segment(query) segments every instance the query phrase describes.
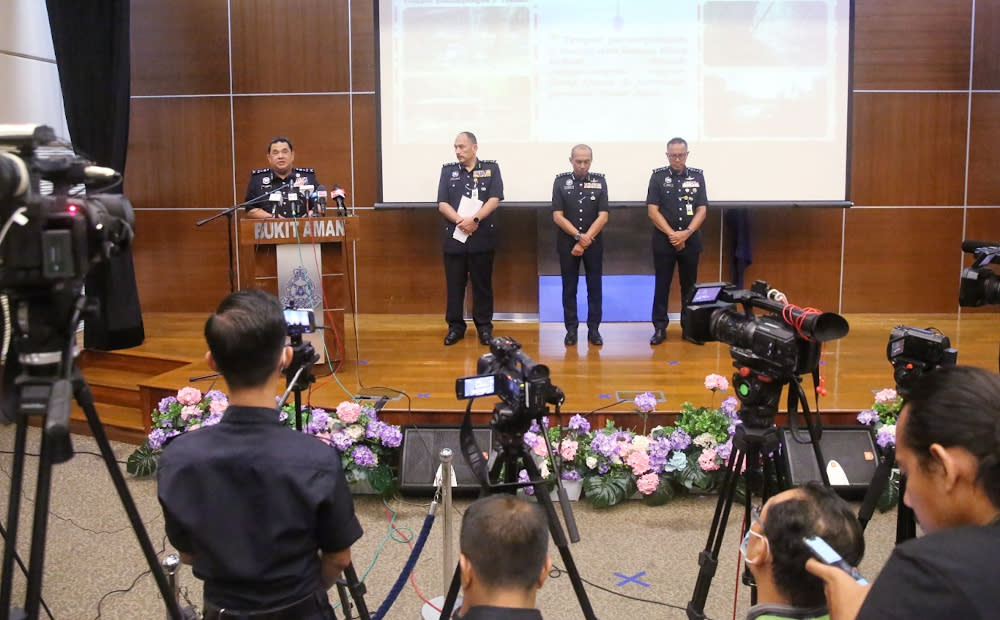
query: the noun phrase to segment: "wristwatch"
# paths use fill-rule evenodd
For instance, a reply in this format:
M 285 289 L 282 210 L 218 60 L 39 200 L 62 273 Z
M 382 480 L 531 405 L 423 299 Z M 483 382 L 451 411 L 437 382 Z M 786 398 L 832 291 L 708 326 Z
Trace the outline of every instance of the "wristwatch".
M 574 235 L 574 239 L 575 241 L 579 241 L 581 237 L 581 235 L 579 232 Z
M 478 224 L 480 221 L 481 220 L 477 217 L 475 217 L 474 216 L 473 221 Z

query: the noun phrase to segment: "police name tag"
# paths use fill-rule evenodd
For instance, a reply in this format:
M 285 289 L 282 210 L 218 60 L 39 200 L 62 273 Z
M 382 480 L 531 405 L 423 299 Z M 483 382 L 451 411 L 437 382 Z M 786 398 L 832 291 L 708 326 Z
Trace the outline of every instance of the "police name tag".
M 682 185 L 683 188 L 696 188 L 700 187 L 700 184 L 696 181 L 684 181 Z
M 584 183 L 583 188 L 586 189 L 601 189 L 601 185 L 600 183 L 590 182 L 586 182 L 588 183 Z
M 694 214 L 692 205 L 689 201 L 686 205 L 686 214 L 690 216 Z
M 473 177 L 476 178 L 491 177 L 491 170 L 487 169 L 488 170 L 477 170 L 473 171 Z
M 274 192 L 269 195 L 269 201 L 272 202 L 280 202 L 282 201 L 282 197 L 280 193 L 278 192 Z

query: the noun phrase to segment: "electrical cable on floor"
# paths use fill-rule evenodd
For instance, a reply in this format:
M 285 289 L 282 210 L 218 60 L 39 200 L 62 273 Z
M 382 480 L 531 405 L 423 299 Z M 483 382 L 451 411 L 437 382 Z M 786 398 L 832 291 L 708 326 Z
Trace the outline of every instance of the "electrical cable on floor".
M 134 589 L 140 580 L 145 576 L 151 574 L 151 571 L 148 567 L 147 569 L 138 574 L 128 588 L 122 589 L 115 589 L 107 592 L 98 600 L 97 607 L 97 615 L 94 620 L 100 620 L 102 612 L 101 609 L 105 599 L 114 594 L 121 593 L 127 593 Z M 165 551 L 167 538 L 164 534 L 158 554 L 156 555 L 160 555 Z

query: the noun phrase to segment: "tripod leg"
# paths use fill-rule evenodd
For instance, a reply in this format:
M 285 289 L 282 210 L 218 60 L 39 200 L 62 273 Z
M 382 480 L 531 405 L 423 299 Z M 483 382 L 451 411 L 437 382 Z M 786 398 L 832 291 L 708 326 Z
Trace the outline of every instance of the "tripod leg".
M 27 418 L 19 412 L 15 434 L 14 453 L 12 464 L 11 483 L 8 504 L 8 528 L 2 566 L 2 583 L 0 583 L 0 613 L 6 614 L 11 606 L 13 569 L 14 558 L 16 554 L 16 536 L 17 538 L 24 467 L 27 430 Z
M 95 408 L 92 394 L 88 385 L 80 373 L 78 368 L 74 368 L 73 386 L 75 399 L 85 413 L 92 434 L 100 450 L 110 476 L 130 522 L 167 609 L 168 615 L 176 620 L 182 620 L 183 616 L 176 599 L 173 595 L 166 577 L 157 560 L 155 551 L 144 527 L 140 516 L 111 448 Z
M 37 618 L 39 614 L 42 581 L 49 506 L 51 493 L 52 457 L 52 441 L 47 434 L 43 432 L 40 452 L 35 499 L 35 506 L 26 595 L 25 613 L 27 618 Z
M 352 563 L 344 569 L 343 575 L 345 584 L 353 600 L 359 616 L 360 620 L 370 620 L 370 615 L 363 597 L 366 591 L 365 586 L 359 580 L 356 572 Z M 338 583 L 338 589 L 340 584 Z

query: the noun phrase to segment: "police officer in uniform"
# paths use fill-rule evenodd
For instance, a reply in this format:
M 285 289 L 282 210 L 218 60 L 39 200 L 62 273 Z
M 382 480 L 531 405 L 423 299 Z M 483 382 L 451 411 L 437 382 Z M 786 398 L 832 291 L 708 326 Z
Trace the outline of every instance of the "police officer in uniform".
M 687 167 L 688 145 L 684 139 L 677 137 L 669 141 L 667 147 L 668 166 L 654 170 L 650 178 L 647 195 L 648 214 L 654 225 L 652 242 L 655 274 L 655 288 L 652 311 L 653 335 L 650 340 L 650 345 L 658 345 L 665 341 L 668 322 L 668 299 L 675 265 L 679 267 L 682 301 L 688 298 L 696 282 L 699 257 L 702 248 L 699 230 L 706 216 L 708 204 L 704 175 L 701 169 Z
M 449 328 L 443 344 L 452 345 L 462 339 L 466 330 L 463 308 L 467 278 L 471 283 L 473 295 L 473 318 L 481 344 L 488 345 L 492 338 L 493 297 L 492 282 L 492 268 L 498 233 L 494 212 L 503 198 L 503 182 L 498 164 L 494 161 L 477 159 L 478 147 L 476 137 L 470 132 L 462 132 L 456 137 L 454 146 L 457 162 L 443 164 L 438 189 L 439 210 L 445 221 L 442 227 L 444 261 L 447 289 L 446 320 Z M 464 197 L 467 206 L 459 213 Z
M 604 343 L 599 331 L 602 314 L 602 270 L 603 244 L 600 232 L 609 219 L 607 185 L 603 174 L 590 172 L 592 149 L 583 143 L 572 148 L 570 160 L 574 171 L 560 174 L 555 178 L 552 197 L 553 220 L 558 228 L 557 244 L 562 282 L 562 299 L 566 331 L 565 346 L 576 346 L 578 325 L 577 300 L 578 277 L 581 261 L 585 269 L 588 298 L 588 341 L 597 347 Z
M 268 144 L 267 156 L 270 167 L 252 171 L 244 200 L 248 216 L 259 219 L 281 217 L 281 213 L 276 212 L 277 202 L 269 200 L 271 192 L 280 190 L 286 196 L 289 192 L 296 193 L 296 188 L 306 185 L 311 185 L 315 189 L 319 187 L 314 170 L 310 168 L 296 168 L 292 166 L 295 157 L 293 145 L 290 140 L 284 137 L 276 137 Z

